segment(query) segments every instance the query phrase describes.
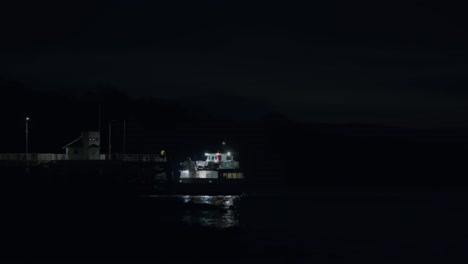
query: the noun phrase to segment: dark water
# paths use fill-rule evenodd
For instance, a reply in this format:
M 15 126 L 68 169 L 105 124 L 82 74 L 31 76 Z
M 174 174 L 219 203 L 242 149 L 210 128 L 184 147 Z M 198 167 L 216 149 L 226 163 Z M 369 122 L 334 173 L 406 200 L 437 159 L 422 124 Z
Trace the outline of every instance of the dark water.
M 145 198 L 159 202 L 176 203 L 180 205 L 183 205 L 180 210 L 172 210 L 168 211 L 173 215 L 166 216 L 171 221 L 190 226 L 196 226 L 220 229 L 239 227 L 239 203 L 243 196 L 235 195 L 152 195 Z
M 236 231 L 229 234 L 236 239 L 234 243 L 242 243 L 242 246 L 232 246 L 232 250 L 244 250 L 235 254 L 249 259 L 280 261 L 308 261 L 334 262 L 363 261 L 386 263 L 431 263 L 435 261 L 454 261 L 468 257 L 468 216 L 466 208 L 467 195 L 459 191 L 432 191 L 424 190 L 386 191 L 344 191 L 330 190 L 328 191 L 279 192 L 259 194 L 254 193 L 244 196 L 155 196 L 150 199 L 181 202 L 188 206 L 185 211 L 173 214 L 174 220 L 184 225 L 214 228 L 221 231 L 232 228 Z
M 457 263 L 466 263 L 468 248 L 468 214 L 466 209 L 467 195 L 464 191 L 433 190 L 377 191 L 336 190 L 314 191 L 271 191 L 254 192 L 241 196 L 212 196 L 166 195 L 141 197 L 135 200 L 111 199 L 89 202 L 79 200 L 50 204 L 50 200 L 33 199 L 24 202 L 23 207 L 15 206 L 13 211 L 3 212 L 3 218 L 2 241 L 2 257 L 9 261 L 30 257 L 42 261 L 123 262 L 178 263 L 207 262 L 228 263 Z

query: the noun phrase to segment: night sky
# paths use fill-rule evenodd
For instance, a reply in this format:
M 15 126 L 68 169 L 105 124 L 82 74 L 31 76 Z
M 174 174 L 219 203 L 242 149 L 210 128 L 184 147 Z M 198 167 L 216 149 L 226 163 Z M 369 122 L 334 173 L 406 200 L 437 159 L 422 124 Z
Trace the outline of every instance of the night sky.
M 19 81 L 39 89 L 57 89 L 77 94 L 102 84 L 114 86 L 133 96 L 155 96 L 182 101 L 186 98 L 215 98 L 219 96 L 240 104 L 235 112 L 241 118 L 269 111 L 278 111 L 293 119 L 306 121 L 348 123 L 368 123 L 409 126 L 468 126 L 468 106 L 467 75 L 468 41 L 464 9 L 460 6 L 422 1 L 367 1 L 322 1 L 312 4 L 298 4 L 288 1 L 277 2 L 205 1 L 96 1 L 30 1 L 20 0 L 0 4 L 0 78 Z

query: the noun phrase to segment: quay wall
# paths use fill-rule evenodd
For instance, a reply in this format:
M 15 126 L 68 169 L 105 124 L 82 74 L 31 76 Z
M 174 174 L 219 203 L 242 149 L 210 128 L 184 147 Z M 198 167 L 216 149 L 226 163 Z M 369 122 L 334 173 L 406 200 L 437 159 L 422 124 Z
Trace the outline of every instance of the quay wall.
M 120 194 L 150 191 L 155 188 L 170 184 L 171 180 L 171 170 L 167 163 L 163 162 L 139 162 L 96 160 L 61 160 L 44 163 L 28 164 L 24 162 L 19 163 L 14 161 L 10 161 L 0 160 L 0 184 L 3 193 L 22 193 L 26 192 L 39 193 L 48 192 L 53 193 L 57 192 L 84 195 L 93 195 L 111 193 L 120 193 Z

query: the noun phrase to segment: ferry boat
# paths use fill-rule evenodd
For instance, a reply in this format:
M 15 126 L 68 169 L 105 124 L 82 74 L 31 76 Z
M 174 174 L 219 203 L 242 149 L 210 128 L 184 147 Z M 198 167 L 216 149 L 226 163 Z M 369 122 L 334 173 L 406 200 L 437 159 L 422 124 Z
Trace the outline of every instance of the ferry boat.
M 235 160 L 233 153 L 229 152 L 218 152 L 214 153 L 205 153 L 206 160 L 193 161 L 189 159 L 181 163 L 180 164 L 179 176 L 176 182 L 177 191 L 189 194 L 194 193 L 200 194 L 223 193 L 237 193 L 242 191 L 245 184 L 245 176 L 239 165 L 239 162 Z

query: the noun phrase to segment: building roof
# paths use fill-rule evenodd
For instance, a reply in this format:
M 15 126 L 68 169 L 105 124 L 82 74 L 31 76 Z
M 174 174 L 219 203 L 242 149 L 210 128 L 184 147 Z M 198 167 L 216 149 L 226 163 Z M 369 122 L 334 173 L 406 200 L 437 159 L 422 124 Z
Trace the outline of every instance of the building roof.
M 82 143 L 81 138 L 82 140 L 82 136 L 81 136 L 79 137 L 66 145 L 63 147 L 62 148 L 64 149 L 72 146 L 73 145 L 77 145 L 77 147 L 79 143 L 81 145 Z

